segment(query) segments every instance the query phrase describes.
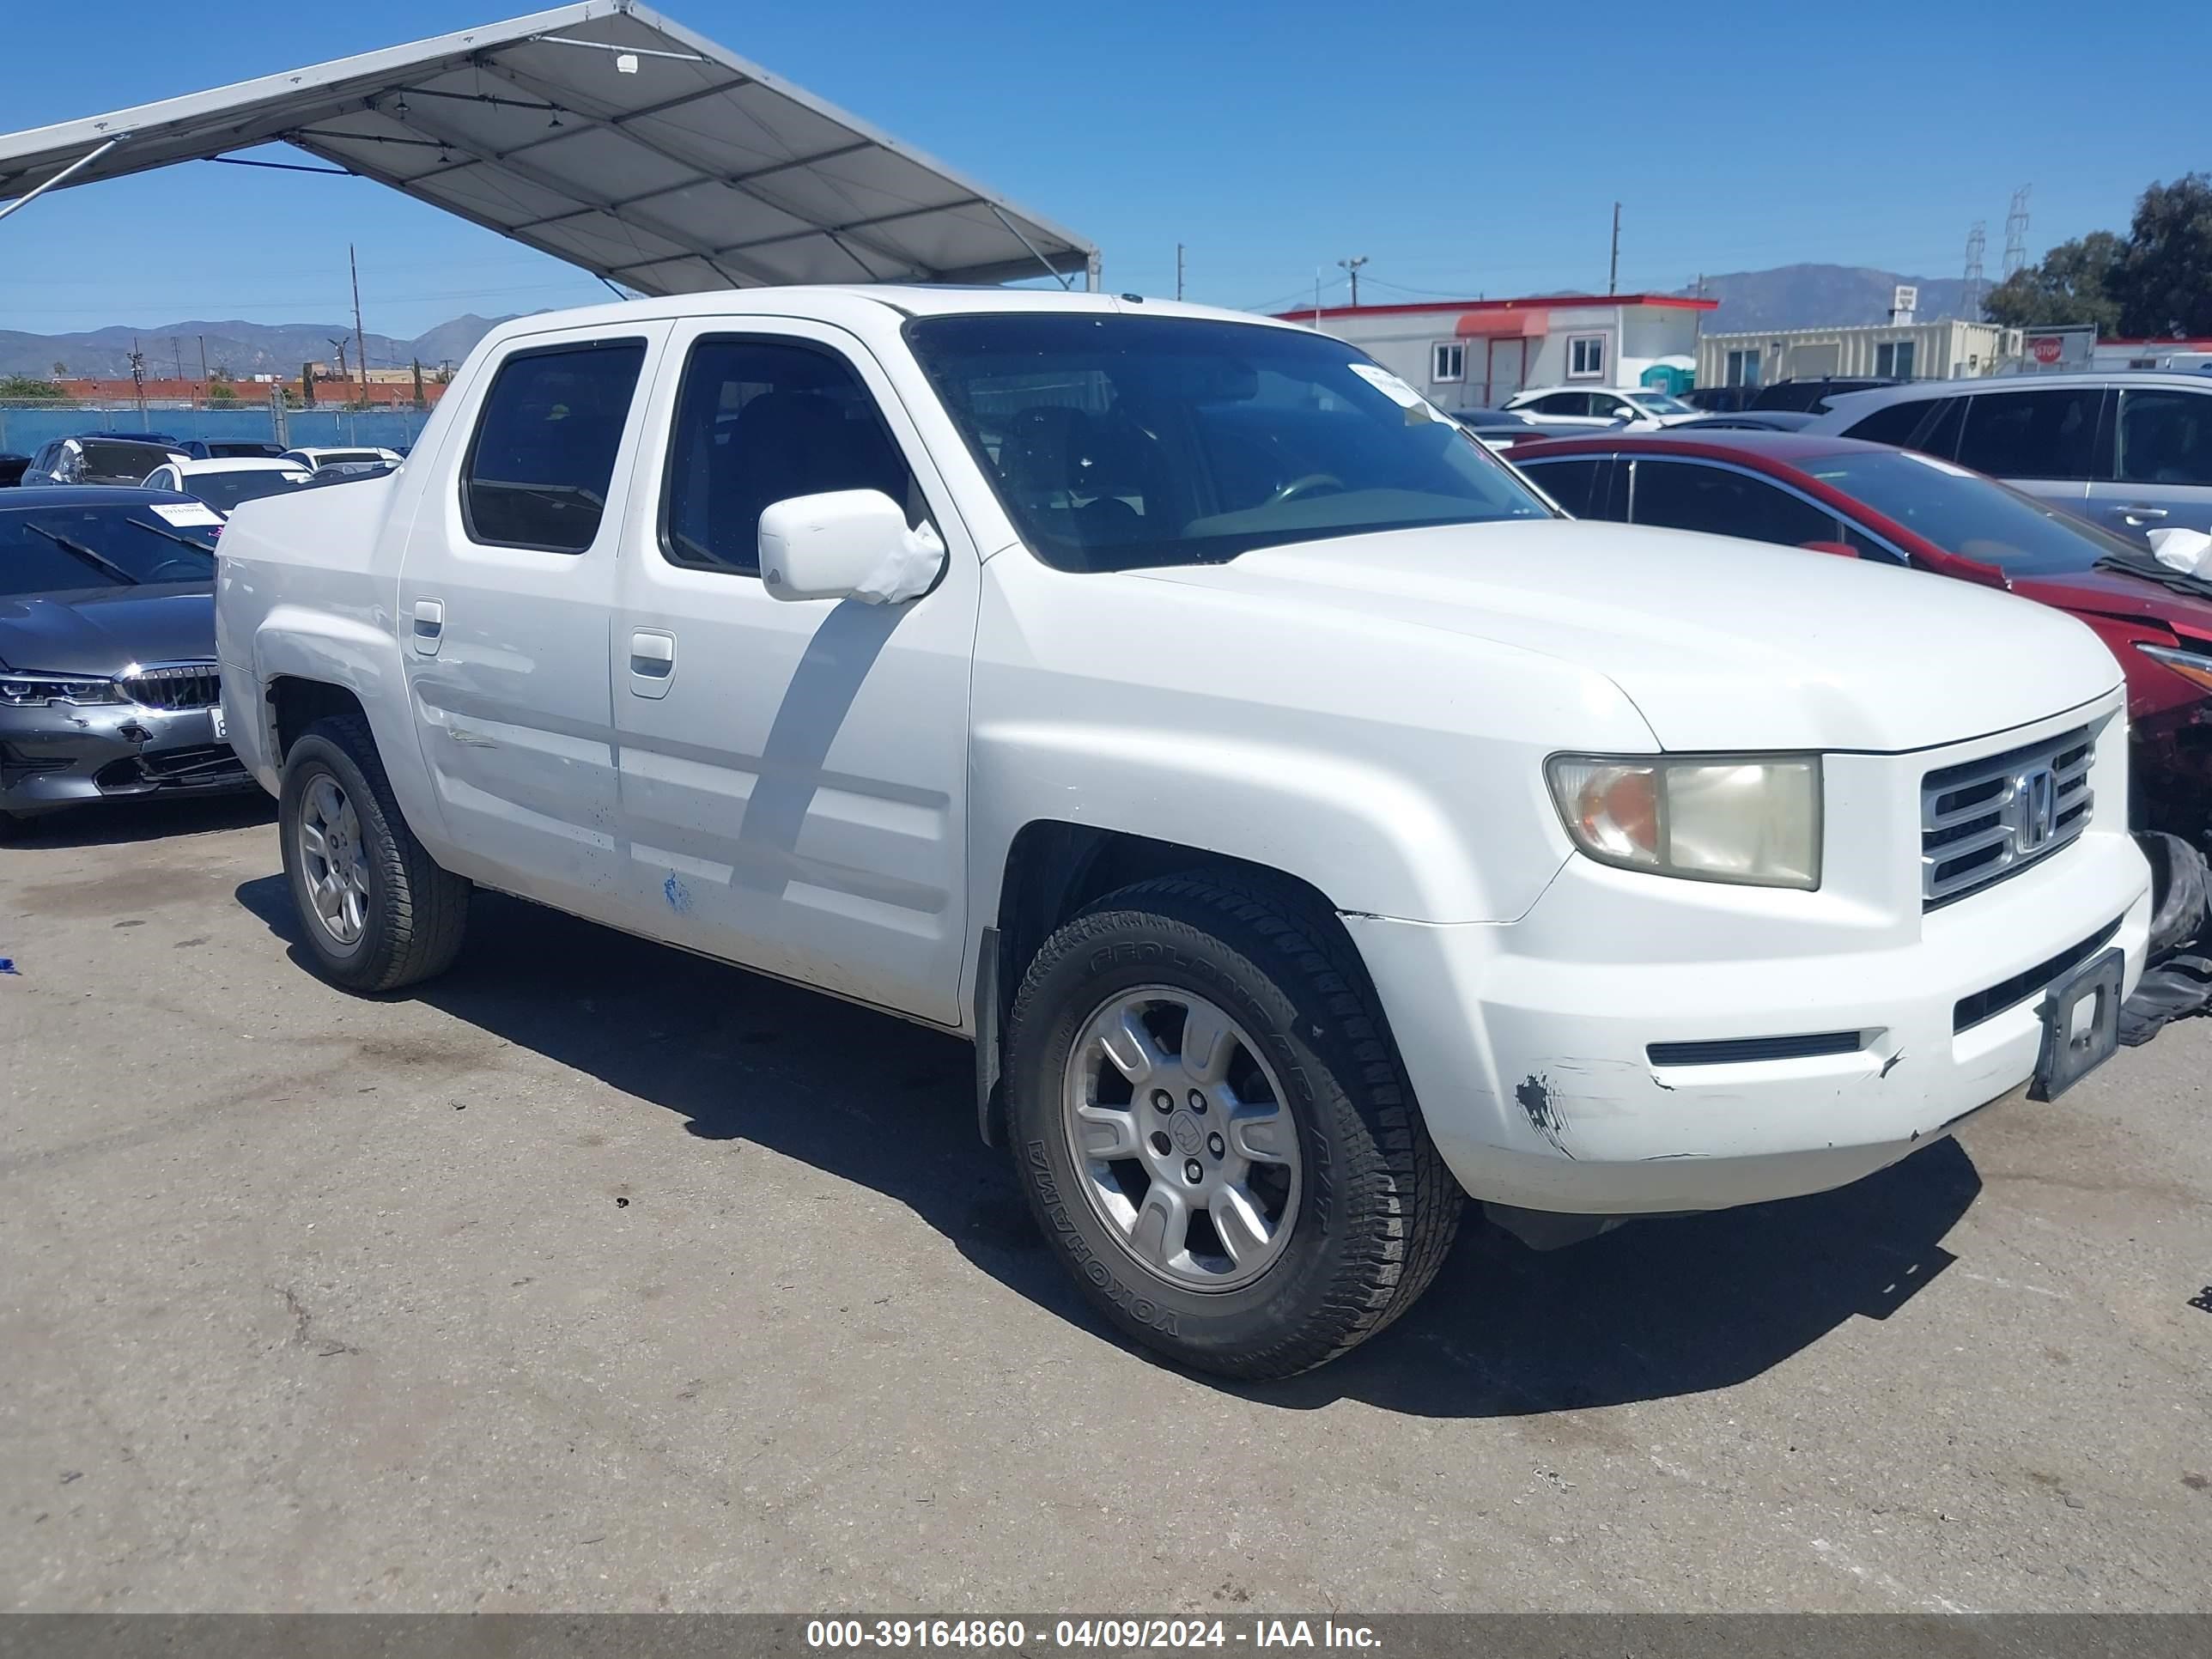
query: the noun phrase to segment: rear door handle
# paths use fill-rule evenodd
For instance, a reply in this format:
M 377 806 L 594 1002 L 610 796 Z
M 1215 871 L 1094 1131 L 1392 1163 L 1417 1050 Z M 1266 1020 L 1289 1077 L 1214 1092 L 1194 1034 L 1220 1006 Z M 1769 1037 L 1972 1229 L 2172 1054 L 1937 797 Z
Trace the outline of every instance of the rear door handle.
M 2168 515 L 2168 509 L 2136 504 L 2124 504 L 2119 509 L 2128 524 L 2139 525 L 2148 521 L 2166 519 Z
M 441 641 L 444 614 L 442 602 L 435 599 L 417 599 L 412 607 L 412 630 L 414 648 L 420 654 L 434 655 Z
M 673 634 L 660 629 L 635 629 L 630 641 L 630 675 L 632 694 L 650 698 L 665 697 L 672 679 L 676 644 Z

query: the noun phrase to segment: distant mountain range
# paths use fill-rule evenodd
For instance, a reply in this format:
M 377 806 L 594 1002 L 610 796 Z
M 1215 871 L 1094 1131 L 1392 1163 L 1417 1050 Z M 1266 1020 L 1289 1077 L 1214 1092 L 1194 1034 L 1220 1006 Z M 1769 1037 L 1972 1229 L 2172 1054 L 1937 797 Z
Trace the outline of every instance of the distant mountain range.
M 203 343 L 209 370 L 225 369 L 241 380 L 260 372 L 295 378 L 303 362 L 337 362 L 339 349 L 333 341 L 343 338 L 347 363 L 354 361 L 355 348 L 351 328 L 337 323 L 265 325 L 246 322 L 193 320 L 148 327 L 115 325 L 86 332 L 46 336 L 0 328 L 0 374 L 51 377 L 59 362 L 67 374 L 106 378 L 127 377 L 134 337 L 150 377 L 200 378 Z M 428 370 L 445 362 L 459 362 L 485 333 L 505 318 L 489 319 L 471 314 L 448 320 L 411 341 L 368 332 L 364 336 L 370 368 L 403 368 L 418 361 Z
M 194 320 L 148 327 L 112 326 L 87 332 L 49 336 L 0 329 L 0 374 L 52 375 L 58 362 L 70 375 L 127 377 L 134 336 L 151 375 L 198 377 L 203 338 L 209 368 L 226 368 L 240 379 L 259 372 L 295 376 L 303 362 L 336 362 L 341 337 L 352 362 L 351 331 L 336 322 L 280 325 Z M 1919 287 L 1918 317 L 1924 321 L 1962 314 L 1964 283 L 1959 279 L 1906 276 L 1875 269 L 1808 264 L 1706 276 L 1704 292 L 1722 304 L 1705 322 L 1708 331 L 1774 330 L 1881 323 L 1887 319 L 1893 289 L 1901 282 Z M 366 340 L 371 368 L 457 362 L 499 321 L 470 313 L 447 321 L 412 340 L 368 333 Z M 1694 284 L 1678 292 L 1697 294 Z
M 1965 284 L 1961 279 L 1913 276 L 1875 269 L 1807 264 L 1706 276 L 1705 295 L 1720 301 L 1719 309 L 1707 316 L 1704 326 L 1707 332 L 1774 331 L 1887 323 L 1894 287 L 1902 283 L 1918 287 L 1917 320 L 1963 317 Z M 1693 285 L 1677 291 L 1687 296 L 1699 292 Z

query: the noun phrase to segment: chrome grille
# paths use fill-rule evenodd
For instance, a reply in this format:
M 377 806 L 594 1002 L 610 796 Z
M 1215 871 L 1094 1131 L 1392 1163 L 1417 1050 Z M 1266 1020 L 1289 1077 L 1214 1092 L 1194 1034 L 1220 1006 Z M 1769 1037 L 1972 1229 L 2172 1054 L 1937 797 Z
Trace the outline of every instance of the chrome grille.
M 214 707 L 220 702 L 220 679 L 216 664 L 210 661 L 143 667 L 118 679 L 118 684 L 127 698 L 143 707 L 168 710 L 181 710 Z
M 2054 853 L 2080 835 L 2090 820 L 2094 799 L 2087 778 L 2094 759 L 2094 731 L 2085 726 L 2030 745 L 1928 773 L 1922 784 L 1922 859 L 1923 908 L 1930 908 L 1962 897 Z

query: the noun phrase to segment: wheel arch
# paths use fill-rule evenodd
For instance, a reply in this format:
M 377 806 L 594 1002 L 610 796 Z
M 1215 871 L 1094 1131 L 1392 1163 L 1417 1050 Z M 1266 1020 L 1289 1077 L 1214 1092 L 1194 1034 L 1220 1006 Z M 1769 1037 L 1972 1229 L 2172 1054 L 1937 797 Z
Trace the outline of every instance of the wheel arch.
M 285 757 L 293 742 L 314 721 L 334 714 L 357 713 L 369 729 L 398 806 L 414 835 L 437 856 L 449 842 L 416 733 L 412 700 L 394 638 L 368 623 L 297 607 L 278 606 L 255 631 L 253 654 L 261 690 L 258 729 L 252 736 L 260 760 L 255 769 L 272 794 L 279 791 Z
M 975 991 L 978 1132 L 987 1145 L 1004 1145 L 1006 1117 L 1000 1078 L 1002 1037 L 1016 992 L 1030 961 L 1054 932 L 1098 898 L 1140 881 L 1202 869 L 1228 872 L 1265 882 L 1309 906 L 1316 917 L 1340 928 L 1334 901 L 1312 883 L 1289 872 L 1212 849 L 1115 830 L 1057 820 L 1034 820 L 1022 826 L 1010 842 L 1001 871 L 996 908 L 982 930 Z M 1346 933 L 1346 949 L 1358 955 Z

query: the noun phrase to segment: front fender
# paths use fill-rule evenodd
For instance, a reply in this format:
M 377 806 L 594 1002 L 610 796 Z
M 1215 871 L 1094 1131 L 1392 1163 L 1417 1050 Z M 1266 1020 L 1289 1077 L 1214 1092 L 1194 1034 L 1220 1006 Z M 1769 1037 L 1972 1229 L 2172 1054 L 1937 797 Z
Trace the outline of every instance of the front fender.
M 975 823 L 992 827 L 998 854 L 980 859 L 979 914 L 988 914 L 1006 848 L 1024 824 L 1049 820 L 1178 843 L 1291 874 L 1316 889 L 1341 910 L 1397 917 L 1513 921 L 1528 911 L 1569 854 L 1549 842 L 1557 820 L 1540 794 L 1496 814 L 1492 842 L 1480 855 L 1448 793 L 1376 759 L 1266 738 L 1173 733 L 1137 726 L 1103 726 L 1012 719 L 979 722 L 975 733 Z
M 1572 851 L 1545 779 L 1546 756 L 1564 750 L 1644 753 L 1657 744 L 1638 710 L 1603 674 L 1541 653 L 1424 625 L 1418 617 L 1363 615 L 1321 602 L 1114 574 L 1072 575 L 1016 554 L 989 562 L 971 692 L 971 890 L 988 916 L 1013 837 L 1030 822 L 1058 822 L 1170 842 L 1275 869 L 1307 883 L 1341 910 L 1427 923 L 1507 923 L 1526 915 Z

